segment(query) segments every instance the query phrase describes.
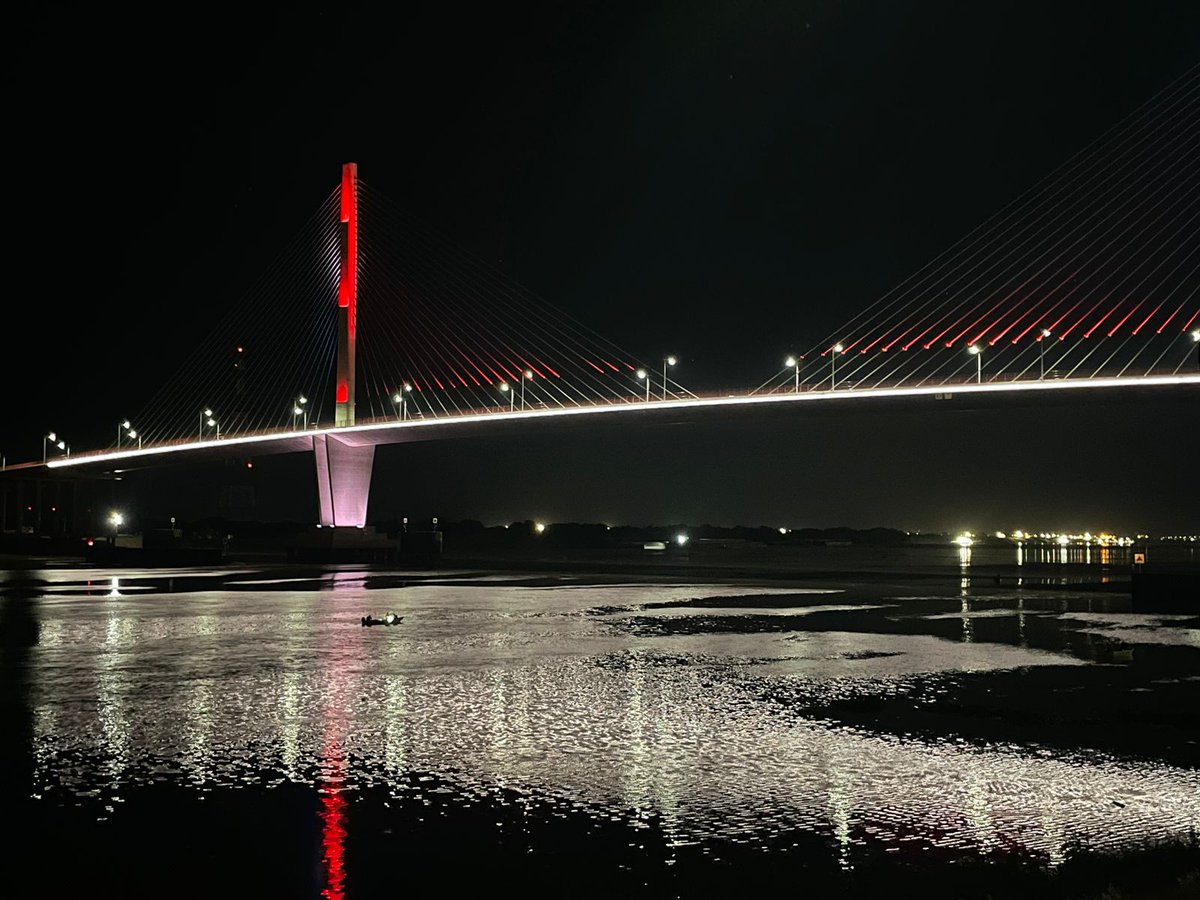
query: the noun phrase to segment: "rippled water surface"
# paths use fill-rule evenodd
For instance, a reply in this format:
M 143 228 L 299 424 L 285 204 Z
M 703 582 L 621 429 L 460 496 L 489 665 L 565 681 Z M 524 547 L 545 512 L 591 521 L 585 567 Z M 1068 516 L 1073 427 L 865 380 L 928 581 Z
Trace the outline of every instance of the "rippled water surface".
M 6 655 L 5 678 L 18 687 L 19 733 L 30 776 L 27 803 L 42 826 L 110 846 L 172 828 L 182 841 L 220 844 L 223 835 L 194 806 L 203 799 L 272 832 L 259 880 L 291 887 L 278 895 L 375 896 L 380 886 L 378 854 L 437 853 L 458 842 L 496 860 L 605 856 L 622 870 L 663 872 L 750 850 L 847 872 L 887 858 L 1029 857 L 1051 866 L 1084 849 L 1112 850 L 1188 834 L 1200 825 L 1200 747 L 1189 709 L 1200 708 L 1200 622 L 1194 617 L 1132 615 L 1124 596 L 1010 589 L 967 582 L 773 585 L 608 583 L 456 573 L 123 572 L 59 571 L 5 574 L 5 626 L 27 625 L 33 639 Z M 361 615 L 402 615 L 395 627 L 360 627 Z

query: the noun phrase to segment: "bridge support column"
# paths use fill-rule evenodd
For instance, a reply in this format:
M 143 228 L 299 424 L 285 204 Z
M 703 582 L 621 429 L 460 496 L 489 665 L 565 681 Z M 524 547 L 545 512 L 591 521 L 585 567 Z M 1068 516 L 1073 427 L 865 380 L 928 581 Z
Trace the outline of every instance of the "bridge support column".
M 338 295 L 335 427 L 351 426 L 355 425 L 356 319 L 358 247 L 357 236 L 358 215 L 357 192 L 357 165 L 349 162 L 344 165 L 341 189 L 340 238 L 340 275 Z
M 353 446 L 334 435 L 320 435 L 313 438 L 318 490 L 320 525 L 328 527 L 360 527 L 365 525 L 375 446 L 370 444 Z

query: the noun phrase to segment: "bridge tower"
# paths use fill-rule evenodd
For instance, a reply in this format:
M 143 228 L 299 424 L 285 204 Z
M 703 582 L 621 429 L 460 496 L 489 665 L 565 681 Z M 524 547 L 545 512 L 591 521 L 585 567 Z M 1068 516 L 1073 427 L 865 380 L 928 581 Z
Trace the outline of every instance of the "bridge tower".
M 340 275 L 338 291 L 338 318 L 335 427 L 353 426 L 355 422 L 355 364 L 357 289 L 357 229 L 358 225 L 357 166 L 354 162 L 343 165 L 341 192 L 339 234 L 340 255 Z
M 345 163 L 342 174 L 339 231 L 340 273 L 337 297 L 338 311 L 335 423 L 336 429 L 355 425 L 355 361 L 358 259 L 358 188 L 356 163 Z M 355 444 L 352 439 L 330 434 L 313 437 L 313 445 L 317 474 L 320 524 L 326 527 L 361 527 L 365 524 L 367 504 L 373 467 L 374 444 Z

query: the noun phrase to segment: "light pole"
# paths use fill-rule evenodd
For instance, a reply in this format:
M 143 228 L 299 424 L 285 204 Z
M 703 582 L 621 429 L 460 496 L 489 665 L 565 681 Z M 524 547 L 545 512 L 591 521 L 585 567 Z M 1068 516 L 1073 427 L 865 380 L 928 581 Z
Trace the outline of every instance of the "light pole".
M 200 415 L 200 421 L 198 433 L 198 440 L 203 440 L 203 431 L 206 421 L 211 425 L 215 424 L 212 420 L 213 411 L 209 408 L 205 408 Z
M 982 350 L 977 344 L 973 344 L 968 347 L 968 352 L 976 358 L 977 364 L 977 383 L 982 383 Z
M 138 444 L 138 449 L 141 449 L 142 443 L 137 431 L 132 428 L 130 421 L 127 419 L 122 421 L 118 427 L 117 438 L 117 449 L 119 450 L 121 446 L 121 442 L 122 430 L 128 431 L 128 437 L 132 440 L 137 438 Z
M 803 358 L 803 356 L 797 357 L 789 355 L 785 361 L 785 366 L 789 368 L 794 368 L 795 372 L 795 383 L 794 390 L 797 394 L 799 391 L 800 362 Z
M 1197 365 L 1200 369 L 1200 329 L 1196 329 L 1191 332 L 1191 336 L 1193 343 L 1197 344 Z
M 1048 329 L 1042 329 L 1038 339 L 1039 347 L 1039 359 L 1040 379 L 1044 379 L 1045 372 L 1044 369 L 1044 351 L 1045 339 L 1051 336 L 1052 332 Z
M 661 399 L 665 400 L 667 392 L 667 370 L 669 366 L 673 367 L 677 361 L 673 355 L 669 355 L 663 359 L 663 367 L 662 388 Z
M 202 429 L 204 424 L 206 426 L 216 428 L 216 439 L 220 440 L 220 424 L 212 416 L 212 410 L 206 410 L 207 419 L 202 419 Z
M 292 413 L 292 431 L 296 430 L 296 419 L 299 415 L 303 417 L 303 427 L 307 431 L 307 398 L 301 393 L 294 401 Z
M 398 421 L 405 421 L 407 417 L 406 405 L 407 401 L 407 395 L 412 389 L 410 384 L 404 383 L 401 389 L 396 391 L 392 398 L 398 409 Z
M 836 390 L 836 355 L 843 352 L 844 346 L 839 342 L 833 346 L 831 354 L 831 390 Z
M 109 522 L 112 527 L 113 535 L 112 546 L 115 547 L 117 542 L 117 537 L 120 527 L 124 522 L 124 517 L 120 512 L 114 511 L 110 514 Z
M 523 412 L 525 409 L 525 382 L 533 379 L 534 375 L 532 371 L 528 369 L 526 369 L 523 374 L 523 378 L 521 384 L 521 408 Z
M 55 432 L 50 432 L 43 436 L 43 462 L 47 462 L 47 441 L 60 450 L 65 451 L 69 456 L 69 451 L 64 440 L 59 439 Z
M 516 397 L 515 392 L 510 389 L 510 385 L 506 382 L 501 382 L 499 385 L 499 390 L 503 393 L 507 393 L 510 401 L 510 412 L 513 412 L 515 408 L 515 403 Z
M 650 382 L 647 371 L 644 369 L 638 369 L 636 372 L 636 377 L 640 380 L 646 381 L 645 400 L 649 402 L 650 396 Z

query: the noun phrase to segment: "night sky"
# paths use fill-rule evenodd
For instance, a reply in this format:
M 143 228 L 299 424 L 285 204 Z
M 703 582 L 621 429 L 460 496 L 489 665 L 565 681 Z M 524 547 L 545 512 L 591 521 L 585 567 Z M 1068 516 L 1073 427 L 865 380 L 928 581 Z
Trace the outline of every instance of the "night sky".
M 1200 60 L 1200 6 L 1178 3 L 684 3 L 523 5 L 482 14 L 470 4 L 379 16 L 344 5 L 325 13 L 209 6 L 150 20 L 100 6 L 82 12 L 46 6 L 11 20 L 3 66 L 11 202 L 0 449 L 10 460 L 38 457 L 41 432 L 54 427 L 80 448 L 107 444 L 118 420 L 136 413 L 334 187 L 346 160 L 378 191 L 641 358 L 679 355 L 678 381 L 696 390 L 749 388 L 770 377 L 786 354 L 827 334 Z M 940 410 L 858 405 L 821 414 L 595 434 L 549 433 L 381 450 L 374 511 L 501 521 L 520 519 L 964 528 L 1192 530 L 1198 525 L 1195 393 L 1180 399 L 1139 398 L 1072 406 Z

